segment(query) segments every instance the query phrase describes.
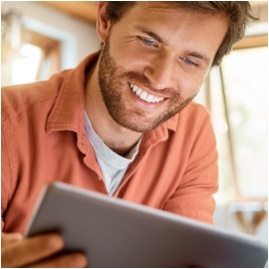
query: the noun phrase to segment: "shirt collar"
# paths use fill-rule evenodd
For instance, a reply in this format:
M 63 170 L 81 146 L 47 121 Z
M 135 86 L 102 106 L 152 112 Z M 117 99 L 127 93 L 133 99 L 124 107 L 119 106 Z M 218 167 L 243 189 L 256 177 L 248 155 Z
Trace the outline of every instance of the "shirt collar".
M 179 113 L 177 113 L 177 114 L 168 120 L 166 124 L 167 124 L 167 128 L 175 132 L 177 128 L 179 120 Z
M 55 103 L 49 116 L 47 122 L 46 129 L 48 132 L 53 131 L 70 130 L 78 132 L 82 122 L 83 126 L 84 118 L 84 112 L 85 88 L 85 84 L 87 69 L 89 69 L 97 62 L 99 55 L 99 51 L 90 55 L 83 60 L 75 69 L 71 70 L 67 70 L 55 75 L 51 78 L 53 86 L 60 87 Z

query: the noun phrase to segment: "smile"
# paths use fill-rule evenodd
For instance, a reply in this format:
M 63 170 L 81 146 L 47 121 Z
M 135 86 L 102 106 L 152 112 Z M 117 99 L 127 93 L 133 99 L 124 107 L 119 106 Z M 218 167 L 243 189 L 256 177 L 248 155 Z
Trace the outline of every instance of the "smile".
M 130 83 L 129 82 L 130 87 L 135 94 L 141 99 L 149 103 L 156 103 L 160 102 L 165 99 L 162 97 L 158 97 L 151 94 L 148 94 L 148 93 L 137 86 Z

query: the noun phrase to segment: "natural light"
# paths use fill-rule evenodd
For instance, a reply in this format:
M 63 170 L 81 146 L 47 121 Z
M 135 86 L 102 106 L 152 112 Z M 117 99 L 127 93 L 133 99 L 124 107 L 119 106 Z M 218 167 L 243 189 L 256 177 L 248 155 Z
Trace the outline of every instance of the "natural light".
M 222 65 L 225 88 L 225 92 L 230 128 L 225 113 L 224 100 L 221 88 L 219 68 L 212 69 L 211 84 L 211 100 L 213 100 L 211 106 L 211 114 L 215 131 L 217 136 L 218 149 L 220 157 L 219 165 L 220 169 L 220 189 L 216 199 L 220 203 L 224 203 L 228 201 L 236 200 L 236 189 L 238 189 L 239 194 L 245 197 L 257 199 L 268 195 L 267 181 L 268 177 L 268 129 L 267 125 L 268 121 L 268 78 L 267 74 L 268 66 L 268 47 L 261 47 L 259 48 L 235 50 L 228 56 L 224 58 Z M 234 161 L 234 168 L 233 170 L 231 147 L 233 151 Z
M 42 51 L 39 47 L 29 44 L 24 44 L 21 48 L 20 52 L 21 58 L 17 59 L 12 62 L 12 70 L 11 83 L 14 84 L 20 84 L 27 83 L 31 82 L 35 80 L 38 72 L 41 59 L 42 55 Z

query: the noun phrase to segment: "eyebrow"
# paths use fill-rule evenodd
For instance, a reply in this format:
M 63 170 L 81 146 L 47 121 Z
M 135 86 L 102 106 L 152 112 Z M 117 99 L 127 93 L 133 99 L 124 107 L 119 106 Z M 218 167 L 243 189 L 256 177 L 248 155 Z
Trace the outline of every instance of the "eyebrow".
M 136 26 L 137 30 L 139 30 L 143 32 L 157 41 L 163 44 L 167 44 L 166 43 L 160 36 L 143 26 Z M 196 51 L 195 51 L 188 50 L 183 53 L 186 55 L 192 56 L 200 59 L 206 62 L 207 64 L 210 63 L 210 58 L 205 55 Z

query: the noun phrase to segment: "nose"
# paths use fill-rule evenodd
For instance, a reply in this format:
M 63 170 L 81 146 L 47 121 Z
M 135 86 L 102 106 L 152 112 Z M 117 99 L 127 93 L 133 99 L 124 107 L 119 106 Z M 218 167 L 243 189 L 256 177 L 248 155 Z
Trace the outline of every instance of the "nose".
M 173 87 L 172 82 L 173 84 L 173 78 L 176 71 L 175 60 L 167 55 L 162 54 L 157 56 L 153 59 L 151 59 L 150 64 L 147 65 L 144 69 L 144 75 L 150 80 L 152 87 L 153 87 L 158 90 L 162 90 L 161 89 Z

